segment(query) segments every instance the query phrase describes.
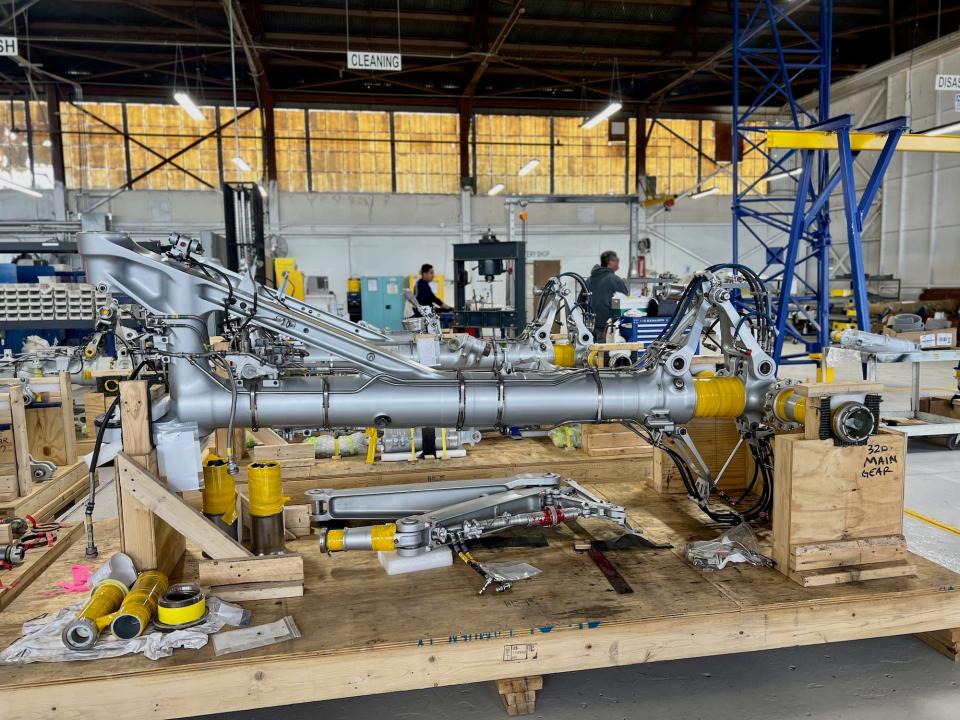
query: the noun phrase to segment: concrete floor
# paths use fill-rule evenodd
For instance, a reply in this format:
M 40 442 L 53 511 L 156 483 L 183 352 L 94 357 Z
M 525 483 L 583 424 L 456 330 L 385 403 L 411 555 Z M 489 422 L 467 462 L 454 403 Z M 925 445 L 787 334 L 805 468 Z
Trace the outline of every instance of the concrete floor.
M 960 715 L 960 663 L 956 665 L 911 636 L 890 638 L 654 663 L 547 676 L 533 717 L 590 720 L 653 718 L 729 720 L 814 718 L 954 720 Z M 376 717 L 380 720 L 466 718 L 501 720 L 505 715 L 492 682 L 379 695 L 212 716 L 226 720 L 292 720 Z M 906 507 L 960 528 L 960 451 L 952 453 L 934 442 L 911 441 L 907 468 Z M 909 517 L 904 527 L 911 550 L 960 571 L 960 537 Z M 909 401 L 910 366 L 881 366 L 879 380 L 886 385 L 884 409 L 907 409 Z M 950 363 L 925 365 L 922 378 L 923 395 L 949 395 L 957 390 Z M 856 364 L 837 367 L 837 379 L 859 379 L 860 366 Z M 812 367 L 786 368 L 781 377 L 812 378 Z

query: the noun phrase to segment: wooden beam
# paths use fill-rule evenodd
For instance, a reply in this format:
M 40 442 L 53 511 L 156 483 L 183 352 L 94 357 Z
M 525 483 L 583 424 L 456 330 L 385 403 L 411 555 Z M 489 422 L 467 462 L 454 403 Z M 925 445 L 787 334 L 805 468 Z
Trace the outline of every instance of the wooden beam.
M 297 553 L 288 555 L 238 558 L 222 560 L 202 560 L 199 564 L 199 583 L 205 586 L 218 586 L 265 582 L 298 581 L 303 582 L 304 574 L 303 557 Z
M 27 430 L 25 409 L 22 391 L 19 384 L 9 388 L 8 392 L 11 411 L 11 423 L 13 434 L 19 495 L 23 497 L 29 495 L 33 486 L 30 464 L 29 438 Z
M 122 490 L 168 524 L 172 528 L 198 546 L 200 550 L 213 559 L 227 559 L 252 556 L 250 552 L 181 498 L 163 486 L 157 477 L 135 461 L 125 453 L 121 453 L 117 458 L 119 480 Z

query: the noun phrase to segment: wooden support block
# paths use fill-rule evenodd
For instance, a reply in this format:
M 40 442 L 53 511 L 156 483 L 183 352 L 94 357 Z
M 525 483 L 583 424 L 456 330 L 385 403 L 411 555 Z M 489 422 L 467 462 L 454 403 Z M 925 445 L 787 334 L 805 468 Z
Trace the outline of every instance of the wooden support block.
M 915 569 L 912 563 L 905 561 L 897 561 L 854 566 L 836 567 L 789 573 L 789 577 L 803 587 L 814 587 L 888 578 L 910 576 L 915 574 Z
M 627 455 L 635 457 L 652 457 L 654 448 L 644 440 L 619 423 L 611 423 L 591 424 L 585 423 L 581 425 L 582 442 L 581 449 L 590 457 L 605 457 L 613 455 Z
M 508 715 L 515 716 L 532 714 L 535 710 L 536 692 L 543 687 L 543 676 L 531 676 L 529 677 L 497 680 L 496 685 L 505 709 Z
M 884 386 L 880 383 L 869 381 L 860 381 L 858 382 L 832 383 L 802 383 L 794 386 L 794 390 L 797 395 L 810 398 L 846 394 L 880 394 Z
M 906 539 L 901 535 L 885 536 L 791 546 L 790 570 L 800 571 L 898 561 L 907 559 Z
M 299 553 L 275 556 L 249 557 L 221 560 L 201 560 L 198 567 L 200 583 L 205 586 L 220 586 L 272 582 L 285 582 L 298 581 L 302 583 L 304 577 L 303 558 Z
M 8 523 L 0 523 L 0 544 L 9 544 L 13 542 L 13 537 L 12 526 Z
M 303 581 L 281 581 L 218 586 L 210 586 L 209 594 L 220 598 L 225 601 L 232 602 L 239 602 L 296 597 L 303 597 Z
M 74 399 L 72 390 L 71 375 L 67 372 L 61 372 L 59 376 L 60 394 L 60 409 L 63 431 L 63 442 L 64 462 L 69 465 L 77 460 L 76 444 L 76 428 L 74 414 Z
M 960 628 L 942 630 L 923 633 L 919 633 L 915 636 L 954 662 L 960 662 Z
M 251 432 L 259 445 L 284 445 L 289 444 L 280 435 L 270 428 L 259 428 L 261 429 Z
M 26 422 L 25 408 L 22 393 L 18 387 L 11 387 L 8 393 L 11 411 L 11 422 L 15 446 L 16 471 L 20 496 L 25 496 L 29 494 L 32 488 L 32 477 L 29 460 L 30 450 Z
M 122 426 L 122 438 L 124 453 L 133 457 L 148 455 L 153 449 L 151 426 L 151 398 L 146 381 L 121 381 L 120 386 L 120 407 Z
M 315 458 L 315 445 L 308 443 L 294 443 L 282 445 L 259 445 L 251 449 L 250 454 L 252 459 L 257 462 L 270 461 L 277 461 L 285 464 L 290 461 L 307 461 L 311 464 Z
M 222 559 L 251 556 L 250 552 L 178 496 L 162 485 L 156 476 L 131 459 L 125 452 L 117 457 L 119 481 L 121 489 L 180 534 L 194 543 L 211 558 Z

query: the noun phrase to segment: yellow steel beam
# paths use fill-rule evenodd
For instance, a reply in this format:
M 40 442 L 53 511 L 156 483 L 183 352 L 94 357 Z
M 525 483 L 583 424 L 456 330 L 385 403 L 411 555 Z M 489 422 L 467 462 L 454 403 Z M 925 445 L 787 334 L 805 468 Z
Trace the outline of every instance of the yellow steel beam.
M 766 146 L 771 149 L 795 149 L 838 150 L 836 133 L 811 130 L 769 130 L 766 134 Z M 918 134 L 905 134 L 900 137 L 896 150 L 903 152 L 931 152 L 960 153 L 960 136 L 934 136 Z M 879 151 L 883 149 L 887 136 L 883 134 L 863 132 L 850 132 L 851 147 L 852 151 Z

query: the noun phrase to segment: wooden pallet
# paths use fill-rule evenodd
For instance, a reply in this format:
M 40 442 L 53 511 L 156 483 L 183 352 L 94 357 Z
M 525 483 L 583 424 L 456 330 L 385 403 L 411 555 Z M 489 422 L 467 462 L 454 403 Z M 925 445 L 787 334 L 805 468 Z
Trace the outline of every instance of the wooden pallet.
M 27 495 L 11 500 L 0 502 L 0 517 L 22 517 L 29 515 L 41 522 L 52 519 L 61 511 L 72 505 L 76 500 L 86 495 L 88 490 L 88 473 L 86 464 L 81 460 L 70 465 L 58 468 L 52 479 L 39 483 L 33 483 L 30 491 Z
M 695 569 L 682 558 L 683 542 L 716 537 L 718 530 L 705 524 L 701 512 L 685 499 L 660 495 L 625 476 L 590 489 L 627 508 L 630 519 L 654 541 L 673 543 L 673 549 L 608 551 L 607 556 L 636 592 L 623 595 L 612 592 L 595 564 L 573 545 L 591 537 L 610 538 L 612 529 L 593 520 L 547 531 L 549 547 L 474 551 L 480 562 L 502 559 L 530 562 L 544 573 L 515 585 L 509 593 L 477 596 L 477 575 L 463 564 L 412 575 L 387 577 L 372 554 L 353 552 L 325 555 L 310 537 L 289 542 L 289 548 L 304 558 L 304 596 L 245 603 L 257 625 L 293 615 L 303 638 L 218 659 L 209 645 L 199 650 L 180 650 L 158 661 L 127 657 L 89 662 L 0 667 L 0 702 L 5 720 L 44 718 L 60 714 L 60 708 L 82 707 L 90 720 L 143 716 L 145 697 L 150 699 L 149 715 L 158 720 L 437 686 L 532 677 L 575 670 L 914 633 L 934 633 L 960 624 L 960 575 L 917 556 L 915 576 L 819 587 L 801 587 L 774 569 L 742 566 L 708 574 Z M 0 647 L 19 637 L 23 621 L 60 609 L 67 600 L 44 595 L 56 581 L 70 579 L 70 565 L 83 561 L 83 543 L 78 541 L 0 615 Z M 119 547 L 115 520 L 96 524 L 102 557 L 107 557 Z M 199 551 L 189 549 L 182 572 L 185 579 L 198 578 Z M 509 684 L 515 707 L 526 701 L 525 690 Z M 760 533 L 761 551 L 771 553 L 770 533 Z

